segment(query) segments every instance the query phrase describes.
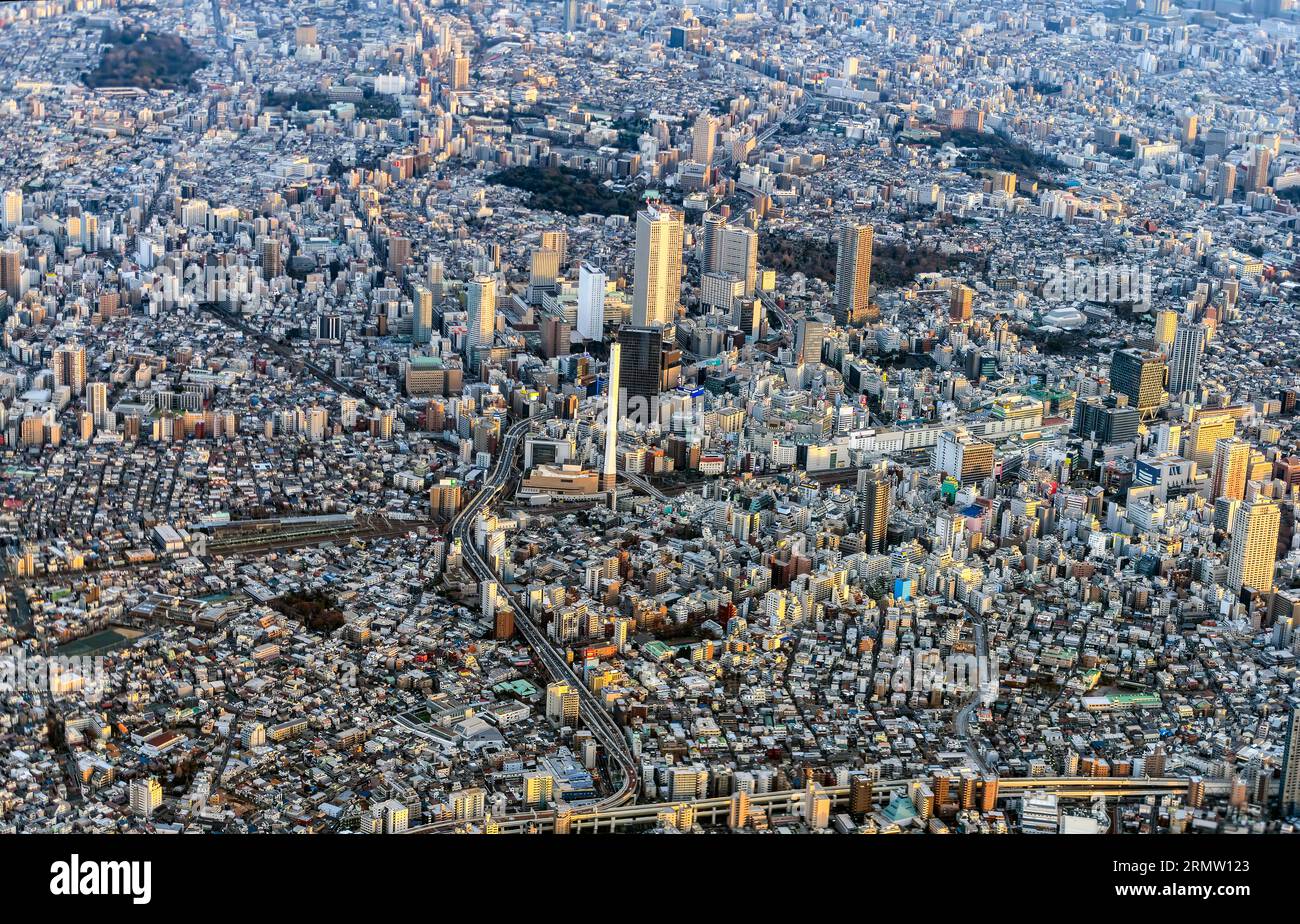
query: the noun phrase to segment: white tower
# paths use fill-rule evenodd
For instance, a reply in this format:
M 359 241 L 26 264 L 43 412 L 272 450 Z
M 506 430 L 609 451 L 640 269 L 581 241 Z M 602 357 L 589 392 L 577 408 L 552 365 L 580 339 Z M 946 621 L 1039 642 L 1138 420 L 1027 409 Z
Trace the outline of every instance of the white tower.
M 618 432 L 620 381 L 621 344 L 615 341 L 610 348 L 609 372 L 604 461 L 601 479 L 601 488 L 609 492 L 611 509 L 616 509 L 617 502 L 616 479 L 616 459 Z

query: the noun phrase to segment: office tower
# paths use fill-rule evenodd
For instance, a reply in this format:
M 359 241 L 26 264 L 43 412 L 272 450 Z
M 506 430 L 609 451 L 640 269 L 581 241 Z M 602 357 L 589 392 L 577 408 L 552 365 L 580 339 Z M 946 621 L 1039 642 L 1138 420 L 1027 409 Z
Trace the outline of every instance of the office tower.
M 1283 818 L 1295 815 L 1300 804 L 1300 705 L 1292 705 L 1289 711 L 1281 768 L 1282 776 L 1279 798 L 1279 813 Z
M 705 111 L 699 114 L 694 123 L 692 131 L 692 140 L 691 159 L 695 162 L 707 166 L 712 163 L 717 127 L 717 121 L 709 112 Z
M 1214 450 L 1210 499 L 1215 500 L 1222 497 L 1239 500 L 1244 499 L 1250 455 L 1250 445 L 1239 438 L 1231 437 L 1217 440 Z
M 541 327 L 542 339 L 542 355 L 548 359 L 569 355 L 570 349 L 571 327 L 569 323 L 565 318 L 557 316 L 548 316 L 543 319 Z
M 338 341 L 342 339 L 342 319 L 337 313 L 327 313 L 321 315 L 318 321 L 318 339 Z
M 163 797 L 163 790 L 157 779 L 151 778 L 136 780 L 130 784 L 130 806 L 133 813 L 144 818 L 148 818 L 161 806 Z
M 822 348 L 826 332 L 826 324 L 819 319 L 811 317 L 804 317 L 799 320 L 796 332 L 795 350 L 797 363 L 808 364 L 816 364 L 821 362 Z
M 282 257 L 279 241 L 273 238 L 267 237 L 261 240 L 258 245 L 259 258 L 263 269 L 263 278 L 268 281 L 276 278 L 282 274 Z
M 649 423 L 649 415 L 661 390 L 662 372 L 663 335 L 661 329 L 655 328 L 625 326 L 618 331 L 618 341 L 621 346 L 620 383 L 622 390 L 627 396 L 627 417 L 637 423 Z
M 970 320 L 973 313 L 973 299 L 976 291 L 971 287 L 964 285 L 958 285 L 953 288 L 950 298 L 950 319 L 959 322 Z
M 495 277 L 483 274 L 473 277 L 466 286 L 468 321 L 467 352 L 475 366 L 479 361 L 479 354 L 491 348 L 494 340 L 496 321 L 496 284 Z
M 1214 500 L 1214 517 L 1213 521 L 1215 529 L 1227 534 L 1234 528 L 1236 515 L 1241 506 L 1241 500 L 1226 497 L 1219 497 Z
M 469 86 L 469 68 L 470 62 L 469 57 L 459 53 L 451 58 L 449 80 L 452 90 L 460 90 Z
M 578 24 L 579 16 L 579 5 L 578 0 L 564 0 L 564 27 L 566 32 L 571 32 L 575 31 Z
M 1206 333 L 1205 327 L 1202 323 L 1178 324 L 1176 331 L 1169 364 L 1169 394 L 1180 395 L 1189 390 L 1195 389 L 1199 382 L 1202 353 L 1204 349 Z
M 753 229 L 739 225 L 730 225 L 723 229 L 720 236 L 719 271 L 739 278 L 744 281 L 744 295 L 751 296 L 755 293 L 757 277 L 758 236 Z
M 1250 188 L 1257 192 L 1262 191 L 1268 187 L 1272 156 L 1272 152 L 1269 148 L 1261 146 L 1256 148 L 1256 154 L 1255 161 L 1250 170 Z
M 733 310 L 738 299 L 744 297 L 744 280 L 729 273 L 709 272 L 702 276 L 700 300 L 706 310 L 718 310 L 730 314 Z
M 1221 162 L 1218 167 L 1217 182 L 1217 198 L 1222 203 L 1231 203 L 1237 183 L 1237 170 L 1234 164 L 1227 162 Z
M 620 388 L 621 343 L 616 341 L 611 345 L 609 363 L 609 378 L 607 388 L 607 399 L 605 427 L 605 442 L 602 473 L 600 488 L 611 493 L 611 508 L 616 504 L 617 441 L 620 410 Z
M 864 551 L 870 554 L 877 554 L 885 551 L 892 498 L 892 486 L 888 474 L 881 469 L 863 469 L 858 472 L 857 493 L 858 528 L 863 533 L 865 542 Z
M 681 257 L 682 213 L 676 208 L 661 208 L 650 205 L 637 214 L 637 246 L 632 311 L 632 324 L 642 327 L 666 325 L 675 320 L 681 297 Z
M 994 445 L 976 437 L 964 427 L 944 430 L 940 433 L 933 452 L 933 466 L 936 471 L 952 477 L 963 485 L 981 482 L 992 475 L 994 460 Z
M 413 343 L 421 345 L 429 343 L 432 339 L 433 325 L 433 307 L 434 297 L 433 292 L 427 287 L 418 283 L 412 286 L 413 298 L 412 337 Z M 326 339 L 339 339 L 336 335 Z
M 68 386 L 73 394 L 81 394 L 86 382 L 86 359 L 84 346 L 68 344 L 59 347 L 53 352 L 52 365 L 56 385 Z
M 426 276 L 426 284 L 434 293 L 436 297 L 441 298 L 443 291 L 445 272 L 445 265 L 443 259 L 438 256 L 430 256 L 427 263 Z
M 1167 355 L 1172 351 L 1176 335 L 1179 317 L 1177 312 L 1169 309 L 1156 311 L 1153 337 L 1155 349 Z
M 1212 465 L 1218 441 L 1233 436 L 1236 428 L 1236 420 L 1229 414 L 1218 414 L 1200 418 L 1193 422 L 1188 430 L 1187 445 L 1183 456 L 1196 462 L 1200 468 L 1205 469 Z
M 1281 514 L 1279 506 L 1270 499 L 1258 495 L 1252 502 L 1243 505 L 1237 515 L 1232 535 L 1228 572 L 1228 587 L 1238 593 L 1248 587 L 1262 593 L 1272 592 Z
M 874 230 L 869 224 L 843 226 L 838 233 L 837 252 L 835 321 L 842 326 L 862 323 L 868 312 Z
M 602 340 L 605 316 L 606 275 L 602 270 L 584 261 L 579 271 L 577 322 L 578 332 L 584 339 L 598 341 Z
M 761 300 L 754 298 L 746 298 L 742 297 L 735 301 L 736 324 L 747 338 L 753 340 L 760 339 L 765 334 L 765 308 Z
M 540 248 L 554 250 L 558 255 L 558 266 L 563 269 L 567 262 L 567 231 L 561 229 L 541 232 Z
M 637 213 L 632 322 L 639 327 L 662 326 L 675 320 L 680 300 L 684 219 L 682 211 L 674 208 L 650 205 Z
M 531 253 L 529 267 L 529 283 L 527 293 L 528 304 L 536 305 L 541 303 L 544 295 L 555 293 L 559 274 L 560 260 L 559 252 L 548 247 L 544 247 Z
M 3 202 L 3 230 L 8 233 L 21 224 L 23 216 L 23 195 L 21 189 L 10 189 L 5 192 Z
M 390 272 L 400 273 L 410 261 L 411 255 L 411 242 L 409 238 L 398 235 L 388 237 L 388 252 L 387 267 Z
M 1152 416 L 1166 400 L 1165 385 L 1166 362 L 1160 353 L 1132 348 L 1115 351 L 1112 357 L 1110 372 L 1112 390 L 1127 397 L 1130 405 L 1136 409 L 1142 417 Z
M 22 295 L 22 274 L 23 248 L 21 244 L 15 241 L 6 244 L 0 250 L 0 287 L 13 301 L 17 301 Z
M 700 262 L 702 275 L 719 272 L 722 234 L 727 225 L 725 218 L 720 213 L 710 212 L 705 215 L 702 221 Z
M 97 426 L 103 426 L 108 409 L 107 401 L 108 395 L 108 385 L 103 382 L 93 382 L 87 386 L 87 408 Z
M 299 48 L 318 44 L 317 35 L 317 29 L 315 25 L 306 24 L 304 25 L 299 25 L 295 27 L 295 45 Z

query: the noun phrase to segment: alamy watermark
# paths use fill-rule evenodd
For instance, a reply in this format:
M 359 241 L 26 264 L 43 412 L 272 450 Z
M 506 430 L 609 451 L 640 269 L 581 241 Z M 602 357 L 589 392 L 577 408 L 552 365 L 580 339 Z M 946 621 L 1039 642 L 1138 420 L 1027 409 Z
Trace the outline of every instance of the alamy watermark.
M 1043 292 L 1044 298 L 1050 302 L 1086 301 L 1096 303 L 1128 303 L 1145 306 L 1151 305 L 1153 290 L 1153 277 L 1149 268 L 1135 264 L 1098 264 L 1078 263 L 1068 258 L 1063 265 L 1048 268 Z
M 265 297 L 268 285 L 257 267 L 245 265 L 224 266 L 187 262 L 178 268 L 170 263 L 162 263 L 148 271 L 141 290 L 148 295 L 150 303 L 160 307 L 172 307 L 208 303 L 219 304 L 232 308 L 259 304 Z
M 108 690 L 108 677 L 103 658 L 98 656 L 62 656 L 30 655 L 20 649 L 17 653 L 0 656 L 0 693 L 47 694 L 55 698 L 77 695 L 84 695 L 93 699 Z
M 960 694 L 978 691 L 991 693 L 996 690 L 998 679 L 998 662 L 993 658 L 971 654 L 952 653 L 937 662 L 918 657 L 911 662 L 910 671 L 904 663 L 894 670 L 890 678 L 890 689 L 894 692 L 908 693 L 912 692 L 927 693 L 937 690 L 941 692 Z
M 683 409 L 671 411 L 666 422 L 662 419 L 664 408 L 675 406 L 676 398 L 662 399 L 657 395 L 649 397 L 638 394 L 630 394 L 626 388 L 619 388 L 616 429 L 620 432 L 627 426 L 642 427 L 660 426 L 668 432 L 685 436 L 689 441 L 698 442 L 704 439 L 705 433 L 704 415 L 700 404 L 693 399 Z M 596 414 L 595 425 L 602 433 L 609 419 L 610 403 L 608 399 Z

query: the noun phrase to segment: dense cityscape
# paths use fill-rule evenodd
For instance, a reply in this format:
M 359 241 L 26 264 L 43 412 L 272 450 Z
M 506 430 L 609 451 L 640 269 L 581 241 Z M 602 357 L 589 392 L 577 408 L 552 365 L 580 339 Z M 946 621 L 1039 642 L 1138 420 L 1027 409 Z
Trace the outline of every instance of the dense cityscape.
M 1295 0 L 913 0 L 638 0 L 34 0 L 0 5 L 0 543 L 0 833 L 572 833 L 1159 834 L 1292 833 L 1300 820 L 1300 251 L 1300 13 Z

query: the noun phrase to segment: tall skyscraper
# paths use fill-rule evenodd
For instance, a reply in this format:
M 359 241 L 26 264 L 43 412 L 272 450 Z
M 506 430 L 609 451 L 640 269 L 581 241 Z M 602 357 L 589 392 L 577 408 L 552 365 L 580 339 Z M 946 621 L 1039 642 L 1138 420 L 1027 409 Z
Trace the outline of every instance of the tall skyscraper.
M 1127 396 L 1130 404 L 1144 417 L 1152 416 L 1164 404 L 1167 397 L 1165 390 L 1166 363 L 1164 357 L 1159 353 L 1132 348 L 1114 351 L 1110 368 L 1111 387 L 1114 391 Z
M 558 253 L 558 263 L 560 270 L 566 266 L 568 253 L 567 249 L 568 239 L 567 231 L 563 229 L 543 231 L 541 235 L 540 246 L 544 249 L 550 249 Z
M 1236 436 L 1217 440 L 1214 450 L 1210 499 L 1226 498 L 1240 500 L 1244 499 L 1249 465 L 1251 446 Z
M 556 291 L 560 265 L 560 252 L 546 247 L 531 252 L 529 266 L 530 274 L 527 295 L 528 303 L 534 305 L 541 304 L 543 297 Z
M 3 230 L 8 233 L 22 223 L 23 209 L 23 195 L 21 189 L 10 189 L 5 192 L 3 202 Z
M 841 325 L 859 324 L 864 320 L 868 311 L 872 261 L 872 252 L 874 233 L 871 225 L 845 225 L 839 230 L 837 251 L 835 321 Z
M 663 354 L 663 336 L 661 328 L 625 326 L 618 331 L 618 341 L 621 345 L 620 356 L 620 384 L 627 397 L 627 417 L 637 423 L 649 423 L 648 416 L 661 390 Z
M 726 227 L 726 220 L 720 213 L 710 212 L 705 215 L 702 221 L 700 262 L 702 275 L 719 272 L 721 249 L 722 232 Z
M 1179 395 L 1188 390 L 1195 389 L 1199 382 L 1202 354 L 1204 349 L 1206 334 L 1205 325 L 1198 323 L 1177 325 L 1169 363 L 1169 394 Z
M 1272 590 L 1276 561 L 1277 543 L 1280 527 L 1280 507 L 1271 499 L 1260 496 L 1243 506 L 1236 516 L 1229 558 L 1228 587 L 1238 593 L 1247 586 L 1264 594 Z
M 765 307 L 760 299 L 740 297 L 734 301 L 736 320 L 737 325 L 747 338 L 754 340 L 760 339 L 765 334 Z
M 496 278 L 483 273 L 474 277 L 466 286 L 468 322 L 467 352 L 476 366 L 480 352 L 491 348 L 494 340 L 496 321 Z
M 757 277 L 758 235 L 753 229 L 740 225 L 730 225 L 723 228 L 720 236 L 719 271 L 744 279 L 744 296 L 752 296 L 755 292 Z
M 387 268 L 391 272 L 400 273 L 411 260 L 411 242 L 409 238 L 399 235 L 393 235 L 388 238 Z
M 449 80 L 452 90 L 460 90 L 469 86 L 470 59 L 464 55 L 459 53 L 451 58 Z
M 973 312 L 973 299 L 976 291 L 968 285 L 958 285 L 953 288 L 950 298 L 950 319 L 960 322 L 971 319 Z
M 1236 420 L 1230 414 L 1218 414 L 1199 418 L 1193 422 L 1189 428 L 1184 456 L 1193 460 L 1203 469 L 1211 468 L 1218 440 L 1234 436 L 1236 428 Z
M 103 382 L 92 382 L 87 387 L 87 410 L 91 415 L 96 426 L 103 426 L 108 409 L 108 385 Z
M 1219 164 L 1217 179 L 1217 198 L 1222 203 L 1230 203 L 1234 195 L 1237 183 L 1237 170 L 1235 165 L 1226 161 Z
M 605 428 L 605 443 L 600 487 L 610 493 L 611 509 L 616 508 L 617 445 L 620 393 L 621 344 L 617 341 L 612 344 L 610 349 L 608 389 Z
M 15 241 L 6 244 L 0 248 L 0 287 L 13 301 L 17 301 L 22 293 L 22 274 L 23 248 L 21 244 Z
M 717 121 L 711 113 L 704 111 L 699 114 L 694 123 L 692 131 L 692 146 L 691 159 L 696 162 L 708 166 L 711 162 L 713 157 L 717 127 Z
M 53 352 L 52 365 L 56 385 L 68 386 L 73 394 L 81 394 L 86 384 L 86 356 L 84 346 L 70 343 L 59 347 Z
M 865 551 L 871 554 L 877 554 L 885 551 L 892 495 L 892 487 L 888 474 L 881 469 L 863 469 L 858 472 L 857 493 L 858 528 L 865 536 Z
M 279 241 L 271 237 L 266 237 L 259 242 L 258 249 L 263 271 L 263 278 L 267 280 L 273 280 L 282 274 L 282 256 Z
M 604 272 L 590 263 L 583 262 L 579 270 L 577 322 L 577 330 L 584 339 L 599 341 L 603 339 L 604 308 L 607 280 Z
M 1153 336 L 1155 348 L 1167 355 L 1172 351 L 1178 325 L 1178 312 L 1170 309 L 1165 309 L 1156 312 Z
M 1251 189 L 1258 192 L 1268 187 L 1272 155 L 1271 149 L 1263 146 L 1256 148 L 1255 161 L 1250 170 Z
M 1300 804 L 1300 705 L 1292 705 L 1289 712 L 1282 761 L 1282 777 L 1278 803 L 1280 816 L 1285 817 L 1295 815 Z
M 427 344 L 431 341 L 433 328 L 433 310 L 434 294 L 426 285 L 414 284 L 413 289 L 412 342 L 419 345 Z M 333 337 L 328 339 L 338 339 Z
M 825 338 L 826 324 L 821 320 L 811 317 L 804 317 L 799 320 L 796 331 L 796 337 L 795 350 L 797 363 L 816 364 L 821 362 L 822 346 Z
M 994 446 L 970 433 L 965 427 L 941 431 L 933 451 L 933 466 L 936 471 L 954 478 L 962 485 L 979 483 L 992 475 L 994 464 Z
M 684 215 L 676 208 L 651 205 L 637 214 L 632 321 L 635 326 L 662 326 L 675 320 L 680 301 Z

